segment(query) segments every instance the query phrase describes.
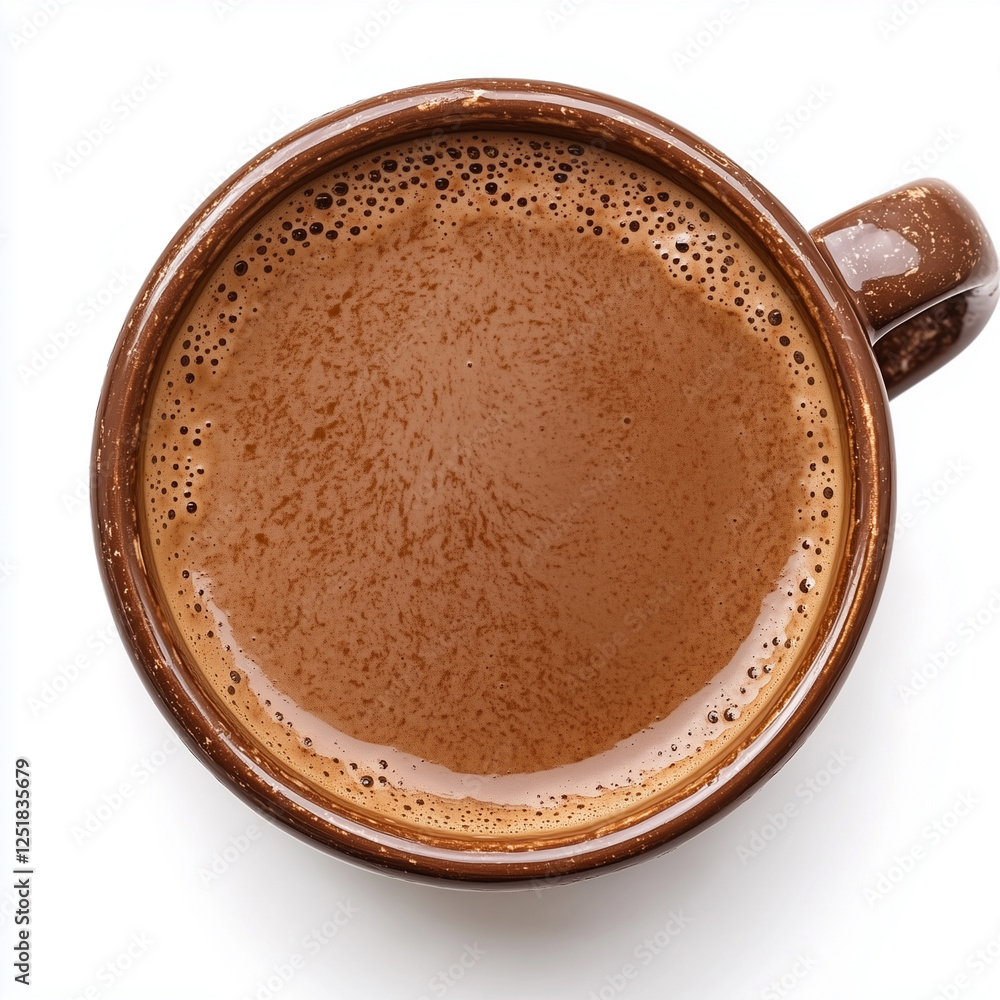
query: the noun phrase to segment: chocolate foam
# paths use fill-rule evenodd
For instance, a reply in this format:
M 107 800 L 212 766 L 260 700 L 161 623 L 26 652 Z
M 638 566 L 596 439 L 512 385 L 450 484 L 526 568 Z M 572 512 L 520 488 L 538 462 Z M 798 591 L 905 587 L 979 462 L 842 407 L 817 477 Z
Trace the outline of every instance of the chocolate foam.
M 670 179 L 604 151 L 541 136 L 478 132 L 417 141 L 373 154 L 312 181 L 259 220 L 221 263 L 164 354 L 144 448 L 143 507 L 152 563 L 192 656 L 234 720 L 300 775 L 358 809 L 424 829 L 482 838 L 573 829 L 671 791 L 747 728 L 796 662 L 836 575 L 844 511 L 844 461 L 839 403 L 816 340 L 789 295 L 739 235 Z

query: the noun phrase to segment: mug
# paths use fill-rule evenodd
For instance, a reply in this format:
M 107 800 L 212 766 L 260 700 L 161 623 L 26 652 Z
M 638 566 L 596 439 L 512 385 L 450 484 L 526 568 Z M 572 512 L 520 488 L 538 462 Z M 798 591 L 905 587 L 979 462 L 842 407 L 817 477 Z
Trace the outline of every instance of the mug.
M 732 808 L 784 762 L 814 727 L 848 672 L 877 602 L 893 529 L 893 460 L 887 401 L 953 357 L 984 327 L 997 301 L 997 256 L 979 217 L 963 197 L 942 181 L 924 180 L 871 200 L 807 232 L 776 199 L 723 154 L 684 130 L 640 107 L 597 93 L 558 84 L 510 80 L 469 80 L 409 88 L 366 101 L 310 122 L 260 154 L 213 193 L 170 243 L 140 290 L 114 348 L 98 410 L 92 464 L 94 531 L 101 571 L 118 626 L 142 680 L 185 742 L 223 782 L 256 809 L 318 847 L 378 869 L 418 879 L 476 885 L 514 885 L 551 877 L 574 878 L 606 871 L 677 845 Z M 443 835 L 413 835 L 392 823 L 361 816 L 287 772 L 229 720 L 201 683 L 151 577 L 138 517 L 138 465 L 145 409 L 161 350 L 207 276 L 239 235 L 285 192 L 340 163 L 392 142 L 471 128 L 542 133 L 609 150 L 678 180 L 751 238 L 757 251 L 795 295 L 826 345 L 849 429 L 851 513 L 839 575 L 811 647 L 788 684 L 771 698 L 751 729 L 678 792 L 553 844 L 540 837 L 481 848 Z

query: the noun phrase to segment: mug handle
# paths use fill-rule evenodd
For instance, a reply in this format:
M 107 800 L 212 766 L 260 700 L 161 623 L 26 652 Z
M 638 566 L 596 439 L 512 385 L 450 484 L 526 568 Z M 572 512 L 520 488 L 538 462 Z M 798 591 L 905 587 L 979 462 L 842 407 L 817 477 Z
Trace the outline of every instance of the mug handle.
M 928 178 L 892 191 L 856 207 L 811 230 L 810 234 L 846 285 L 868 335 L 890 399 L 945 363 L 965 348 L 984 327 L 997 303 L 998 275 L 997 254 L 978 214 L 961 194 L 943 181 Z

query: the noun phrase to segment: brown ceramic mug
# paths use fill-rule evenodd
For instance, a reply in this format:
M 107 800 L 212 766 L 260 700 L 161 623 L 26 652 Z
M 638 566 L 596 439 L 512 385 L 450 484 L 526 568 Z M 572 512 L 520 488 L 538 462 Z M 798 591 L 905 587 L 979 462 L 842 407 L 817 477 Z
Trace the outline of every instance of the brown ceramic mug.
M 783 763 L 817 722 L 859 648 L 879 593 L 892 527 L 892 446 L 886 399 L 919 380 L 961 350 L 983 328 L 996 302 L 997 257 L 977 214 L 959 194 L 941 181 L 922 181 L 872 200 L 807 233 L 783 206 L 727 158 L 689 133 L 643 109 L 596 93 L 543 82 L 482 80 L 431 85 L 392 93 L 328 115 L 301 128 L 257 157 L 216 191 L 171 242 L 138 295 L 112 357 L 98 412 L 92 470 L 96 542 L 104 581 L 123 637 L 145 684 L 190 748 L 248 803 L 317 846 L 392 872 L 482 885 L 595 873 L 675 845 L 723 814 Z M 580 170 L 588 155 L 617 155 L 679 185 L 706 206 L 701 218 L 718 220 L 722 240 L 740 237 L 787 291 L 822 358 L 844 427 L 843 537 L 822 605 L 785 677 L 765 690 L 746 729 L 713 749 L 662 793 L 616 807 L 587 824 L 557 823 L 552 830 L 488 835 L 415 826 L 336 794 L 291 765 L 237 718 L 200 670 L 156 575 L 152 534 L 144 518 L 143 454 L 152 433 L 151 396 L 175 333 L 221 262 L 275 205 L 323 173 L 394 145 L 455 135 L 508 133 L 561 139 L 574 154 L 549 169 Z M 673 232 L 663 260 L 683 280 L 689 248 Z M 747 318 L 761 334 L 776 333 L 782 317 Z M 622 245 L 640 228 L 621 217 Z M 308 232 L 288 226 L 290 238 L 308 248 Z M 326 232 L 331 246 L 344 245 L 348 230 Z M 709 393 L 708 383 L 696 381 L 684 391 Z M 255 262 L 239 260 L 234 274 L 243 276 Z M 591 218 L 579 233 L 601 233 Z M 814 581 L 801 580 L 805 595 Z

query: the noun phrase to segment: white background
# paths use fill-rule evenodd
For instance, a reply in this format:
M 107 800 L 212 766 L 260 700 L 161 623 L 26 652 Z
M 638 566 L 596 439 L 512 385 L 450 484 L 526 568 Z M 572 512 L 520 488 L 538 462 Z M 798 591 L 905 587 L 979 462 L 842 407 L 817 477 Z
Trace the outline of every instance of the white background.
M 29 757 L 33 775 L 32 987 L 13 983 L 12 875 L 0 882 L 0 994 L 43 998 L 282 997 L 683 998 L 996 997 L 1000 991 L 1000 915 L 997 901 L 1000 554 L 997 535 L 1000 332 L 996 321 L 964 355 L 894 402 L 900 528 L 878 613 L 861 656 L 828 715 L 785 769 L 728 817 L 669 855 L 580 884 L 516 893 L 461 892 L 391 880 L 322 854 L 261 819 L 179 748 L 118 643 L 104 635 L 111 621 L 93 555 L 86 481 L 93 417 L 108 357 L 134 294 L 159 253 L 197 202 L 260 146 L 313 116 L 393 88 L 449 78 L 498 75 L 551 79 L 609 92 L 676 120 L 744 164 L 808 227 L 903 181 L 930 173 L 955 183 L 999 236 L 998 4 L 965 2 L 777 3 L 564 2 L 555 1 L 471 3 L 406 0 L 365 48 L 343 49 L 386 0 L 359 3 L 204 0 L 167 3 L 3 0 L 1 20 L 3 132 L 0 244 L 4 490 L 0 544 L 3 660 L 0 870 L 13 869 L 13 758 Z M 99 144 L 66 171 L 56 167 L 103 117 L 113 124 Z M 673 916 L 685 924 L 656 955 L 637 951 Z M 37 375 L 20 377 L 37 350 L 63 342 Z M 912 698 L 900 694 L 919 670 L 933 675 Z M 834 774 L 826 768 L 834 753 L 850 759 Z M 783 830 L 767 825 L 785 809 Z

